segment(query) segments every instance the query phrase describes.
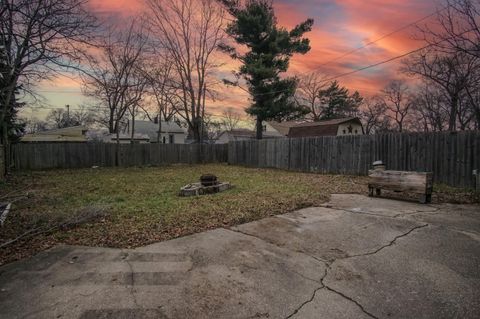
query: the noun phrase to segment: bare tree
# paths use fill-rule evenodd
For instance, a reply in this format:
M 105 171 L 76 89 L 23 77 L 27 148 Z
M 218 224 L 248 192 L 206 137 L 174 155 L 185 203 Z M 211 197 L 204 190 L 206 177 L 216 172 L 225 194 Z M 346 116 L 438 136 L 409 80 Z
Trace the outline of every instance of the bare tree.
M 95 114 L 92 110 L 92 109 L 85 105 L 80 105 L 78 108 L 71 111 L 70 118 L 73 123 L 78 123 L 78 125 L 89 126 L 96 122 L 96 118 Z
M 34 117 L 33 118 L 27 119 L 21 119 L 22 122 L 25 123 L 25 133 L 30 134 L 31 134 L 47 130 L 49 127 L 47 122 L 45 121 L 39 120 L 38 118 Z
M 449 119 L 448 124 L 448 130 L 465 129 L 475 122 L 475 126 L 480 126 L 480 105 L 475 97 L 480 79 L 480 0 L 446 0 L 446 6 L 438 11 L 435 22 L 418 28 L 417 38 L 426 41 L 429 45 L 427 49 L 406 60 L 404 69 L 408 74 L 421 77 L 425 81 L 430 82 L 429 86 L 436 86 L 443 91 L 442 95 L 447 98 L 449 106 L 446 110 Z
M 370 99 L 366 99 L 364 102 L 364 106 L 361 112 L 360 111 L 360 116 L 364 123 L 365 134 L 369 135 L 387 129 L 388 124 L 389 120 L 386 115 L 387 108 L 384 102 L 378 97 L 375 97 Z
M 54 109 L 49 112 L 46 117 L 46 120 L 52 127 L 57 128 L 62 128 L 69 127 L 71 122 L 67 115 L 67 113 L 64 109 L 60 108 L 56 109 Z
M 11 114 L 15 103 L 15 94 L 20 91 L 32 93 L 32 86 L 42 80 L 48 79 L 56 75 L 59 70 L 75 66 L 80 59 L 84 42 L 88 40 L 95 30 L 96 23 L 94 18 L 88 11 L 86 7 L 87 0 L 1 0 L 0 5 L 0 63 L 1 67 L 0 96 L 0 132 L 3 144 L 8 145 L 8 114 Z
M 300 78 L 299 84 L 297 89 L 295 98 L 297 102 L 302 106 L 307 107 L 310 111 L 309 115 L 313 121 L 320 121 L 322 117 L 323 113 L 323 109 L 325 106 L 322 100 L 322 92 L 326 90 L 330 84 L 325 82 L 322 76 L 318 73 L 312 73 Z
M 202 123 L 205 113 L 205 103 L 211 87 L 210 79 L 214 70 L 220 65 L 213 58 L 214 54 L 224 35 L 224 18 L 225 14 L 223 8 L 217 4 L 215 0 L 147 0 L 149 17 L 151 22 L 152 28 L 160 47 L 164 48 L 172 62 L 173 69 L 178 80 L 177 87 L 180 91 L 178 97 L 182 105 L 178 113 L 187 123 L 197 142 L 201 141 L 202 136 L 201 132 L 203 127 Z
M 435 23 L 428 25 L 419 28 L 419 35 L 416 37 L 424 40 L 439 51 L 446 53 L 453 53 L 460 52 L 480 58 L 480 0 L 445 0 L 445 7 L 438 11 Z
M 447 54 L 435 51 L 435 48 L 429 48 L 417 53 L 404 61 L 403 71 L 412 76 L 417 76 L 435 85 L 443 90 L 448 98 L 449 104 L 449 122 L 448 129 L 452 131 L 456 130 L 457 118 L 459 108 L 459 104 L 462 93 L 474 83 L 478 78 L 478 73 L 480 69 L 480 62 L 477 58 L 462 52 Z
M 449 104 L 448 99 L 443 93 L 442 89 L 435 85 L 427 81 L 420 86 L 414 94 L 412 98 L 412 116 L 418 125 L 420 122 L 422 126 L 416 125 L 411 125 L 411 129 L 414 131 L 422 131 L 426 132 L 433 131 L 443 131 L 447 129 L 448 125 Z
M 158 121 L 157 143 L 161 142 L 162 121 L 170 122 L 181 107 L 181 102 L 179 98 L 179 90 L 176 84 L 175 75 L 171 61 L 161 53 L 156 52 L 153 56 L 148 68 L 145 71 L 145 75 L 149 83 L 149 89 L 148 93 L 151 102 L 150 105 L 153 105 L 155 120 L 146 106 L 143 109 L 148 118 L 152 121 Z
M 222 113 L 221 128 L 225 130 L 230 131 L 237 128 L 240 122 L 240 117 L 232 108 L 228 108 Z
M 117 133 L 117 142 L 120 131 L 120 126 L 126 121 L 124 117 L 127 112 L 134 116 L 136 114 L 138 106 L 144 95 L 147 85 L 147 80 L 142 69 L 144 65 L 144 54 L 147 47 L 147 37 L 142 26 L 133 20 L 125 31 L 117 28 L 113 28 L 109 31 L 109 35 L 105 38 L 99 47 L 101 52 L 99 56 L 90 59 L 88 69 L 82 76 L 84 88 L 83 89 L 84 93 L 100 102 L 107 107 L 105 117 L 99 121 L 108 128 L 110 133 Z
M 412 105 L 412 102 L 410 97 L 409 88 L 404 81 L 398 80 L 393 80 L 382 90 L 382 94 L 381 99 L 387 112 L 387 116 L 392 119 L 397 128 L 400 133 L 404 130 L 406 121 L 409 114 L 410 109 Z

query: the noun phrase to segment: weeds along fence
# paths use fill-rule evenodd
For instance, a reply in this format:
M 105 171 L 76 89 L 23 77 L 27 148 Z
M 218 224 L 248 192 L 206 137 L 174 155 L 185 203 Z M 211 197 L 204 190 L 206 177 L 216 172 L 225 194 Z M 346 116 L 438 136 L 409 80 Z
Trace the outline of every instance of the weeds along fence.
M 458 187 L 472 187 L 474 182 L 471 170 L 480 169 L 480 131 L 474 132 L 442 133 L 411 133 L 359 136 L 288 139 L 271 139 L 233 142 L 227 145 L 169 144 L 120 144 L 117 152 L 117 144 L 101 143 L 20 143 L 13 146 L 14 164 L 16 170 L 37 170 L 57 168 L 86 168 L 94 166 L 108 167 L 155 166 L 179 163 L 195 164 L 200 163 L 224 163 L 263 168 L 277 168 L 296 171 L 338 174 L 366 175 L 373 161 L 382 160 L 389 170 L 427 171 L 434 172 L 434 181 Z
M 271 139 L 256 141 L 239 141 L 230 143 L 228 153 L 229 164 L 256 167 L 267 167 L 306 172 L 312 172 L 337 174 L 367 175 L 373 161 L 382 160 L 389 170 L 427 171 L 433 172 L 435 182 L 443 183 L 457 187 L 472 187 L 474 180 L 471 170 L 480 169 L 480 132 L 475 132 L 441 133 L 412 133 L 358 136 L 305 138 L 293 139 Z
M 227 162 L 228 150 L 228 145 L 173 144 L 125 144 L 101 143 L 20 143 L 13 146 L 15 170 L 37 170 L 59 168 L 86 168 L 94 166 L 106 167 L 155 166 L 182 163 L 189 164 Z

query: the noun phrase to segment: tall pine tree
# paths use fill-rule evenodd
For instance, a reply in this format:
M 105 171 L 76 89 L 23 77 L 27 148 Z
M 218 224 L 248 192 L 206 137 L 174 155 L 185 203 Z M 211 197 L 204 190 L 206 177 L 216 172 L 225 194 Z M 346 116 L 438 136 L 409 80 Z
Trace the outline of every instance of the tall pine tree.
M 221 49 L 235 59 L 241 61 L 242 65 L 237 75 L 245 79 L 253 102 L 251 106 L 247 109 L 247 113 L 256 117 L 256 123 L 257 139 L 262 139 L 263 121 L 272 120 L 287 120 L 303 116 L 308 110 L 294 102 L 293 98 L 298 82 L 295 77 L 281 77 L 281 74 L 288 70 L 290 58 L 296 53 L 305 54 L 310 50 L 310 40 L 302 36 L 312 30 L 313 20 L 309 19 L 298 25 L 290 31 L 278 26 L 271 0 L 246 0 L 243 6 L 239 0 L 218 0 L 223 3 L 234 19 L 227 27 L 226 31 L 228 35 L 232 37 L 237 44 L 248 47 L 248 51 L 242 55 L 234 46 L 222 45 Z

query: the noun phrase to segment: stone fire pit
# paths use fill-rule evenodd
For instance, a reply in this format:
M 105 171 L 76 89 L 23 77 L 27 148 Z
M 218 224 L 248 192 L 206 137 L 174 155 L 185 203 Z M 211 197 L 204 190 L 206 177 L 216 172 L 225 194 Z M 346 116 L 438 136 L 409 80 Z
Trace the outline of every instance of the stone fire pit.
M 189 184 L 181 188 L 179 195 L 184 197 L 193 196 L 197 196 L 201 195 L 212 194 L 225 191 L 233 187 L 229 182 L 220 182 L 215 175 L 209 174 L 200 176 L 200 182 Z

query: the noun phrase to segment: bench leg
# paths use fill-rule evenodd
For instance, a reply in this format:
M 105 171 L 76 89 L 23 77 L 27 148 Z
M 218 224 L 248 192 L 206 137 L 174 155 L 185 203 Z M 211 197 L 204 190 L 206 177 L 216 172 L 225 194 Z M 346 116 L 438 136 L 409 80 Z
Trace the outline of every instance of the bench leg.
M 423 204 L 431 203 L 431 194 L 422 194 L 420 197 L 419 202 Z
M 371 187 L 369 187 L 369 192 L 368 196 L 371 197 L 375 196 L 374 195 L 374 189 Z
M 431 194 L 427 194 L 426 197 L 426 203 L 431 203 L 431 197 L 432 195 Z
M 381 195 L 381 189 L 377 188 L 376 191 L 376 195 L 379 196 Z

